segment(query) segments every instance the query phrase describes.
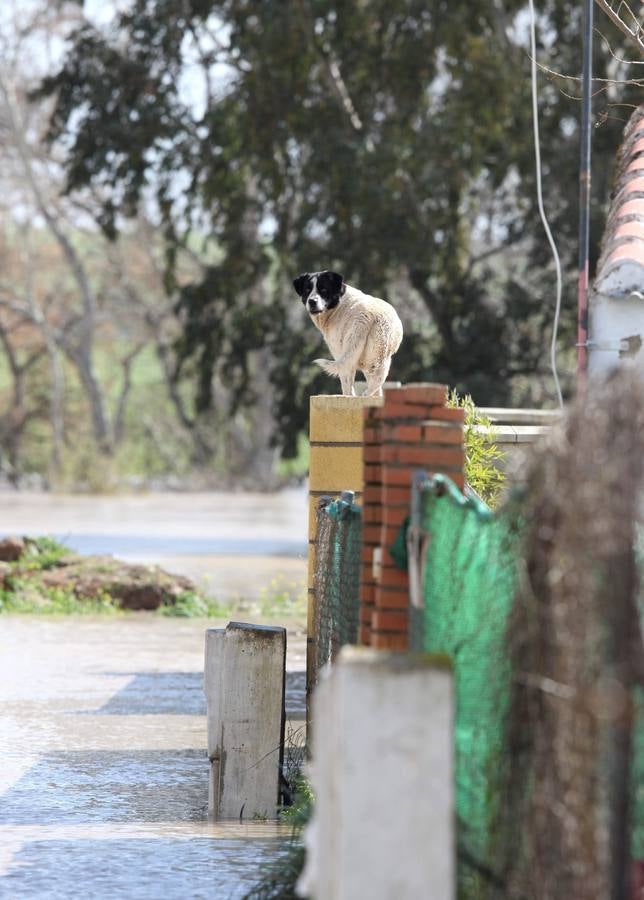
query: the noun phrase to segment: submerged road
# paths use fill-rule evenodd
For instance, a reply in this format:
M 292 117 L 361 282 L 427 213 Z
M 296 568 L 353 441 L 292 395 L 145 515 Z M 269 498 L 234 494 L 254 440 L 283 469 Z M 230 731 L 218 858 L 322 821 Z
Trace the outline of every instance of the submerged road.
M 217 624 L 135 614 L 96 618 L 0 617 L 0 898 L 81 898 L 141 900 L 242 897 L 266 866 L 280 854 L 287 827 L 268 823 L 215 825 L 206 820 L 208 770 L 205 715 L 202 681 L 204 627 Z M 289 633 L 287 709 L 294 718 L 303 715 L 305 637 Z
M 126 561 L 160 565 L 168 571 L 194 578 L 202 590 L 220 600 L 241 598 L 256 599 L 265 591 L 296 591 L 304 589 L 306 577 L 308 495 L 304 486 L 270 494 L 209 492 L 179 493 L 144 493 L 120 495 L 70 495 L 23 491 L 0 492 L 0 537 L 11 535 L 47 535 L 57 538 L 81 554 L 110 554 Z

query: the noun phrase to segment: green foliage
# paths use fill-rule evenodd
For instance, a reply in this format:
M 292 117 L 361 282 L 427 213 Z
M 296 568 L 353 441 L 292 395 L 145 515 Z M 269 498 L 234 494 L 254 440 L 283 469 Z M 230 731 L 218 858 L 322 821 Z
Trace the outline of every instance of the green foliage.
M 221 619 L 229 617 L 232 613 L 235 604 L 226 604 L 192 591 L 187 591 L 182 593 L 177 597 L 175 602 L 161 606 L 159 610 L 161 615 L 169 617 L 192 618 L 216 618 Z
M 292 805 L 283 808 L 280 813 L 281 819 L 290 823 L 295 827 L 300 829 L 306 825 L 310 819 L 312 814 L 314 802 L 314 795 L 310 783 L 307 778 L 300 774 L 295 780 L 295 796 Z
M 31 579 L 17 577 L 5 578 L 5 586 L 0 591 L 0 613 L 38 614 L 42 615 L 115 614 L 120 611 L 118 604 L 109 594 L 103 593 L 94 598 L 78 597 L 73 591 L 55 587 L 48 587 L 38 583 Z
M 32 570 L 45 570 L 53 568 L 65 557 L 69 556 L 71 552 L 67 546 L 48 536 L 41 536 L 27 539 L 25 552 L 20 560 L 20 567 Z
M 300 433 L 297 443 L 297 455 L 289 459 L 282 459 L 278 465 L 278 476 L 285 481 L 302 481 L 308 476 L 310 451 L 308 438 L 305 433 Z
M 269 585 L 262 589 L 258 600 L 247 600 L 243 598 L 231 599 L 224 602 L 197 592 L 188 591 L 179 595 L 175 601 L 159 608 L 160 615 L 171 617 L 213 618 L 220 619 L 228 618 L 237 613 L 252 613 L 264 618 L 283 619 L 303 616 L 306 612 L 306 591 L 300 582 L 290 582 L 282 578 L 276 578 Z
M 470 487 L 492 508 L 496 508 L 505 482 L 505 477 L 501 467 L 505 455 L 494 442 L 495 430 L 490 420 L 475 405 L 470 395 L 460 396 L 453 391 L 448 398 L 448 406 L 464 408 L 465 412 L 465 426 L 464 430 L 465 446 L 465 477 Z
M 178 344 L 177 377 L 189 378 L 195 386 L 194 403 L 202 411 L 218 403 L 212 387 L 219 381 L 232 387 L 232 410 L 256 404 L 253 355 L 269 352 L 265 376 L 274 388 L 275 441 L 287 458 L 298 454 L 298 436 L 306 427 L 308 394 L 338 387 L 310 365 L 320 343 L 290 286 L 291 278 L 301 270 L 335 266 L 364 290 L 392 299 L 403 313 L 407 335 L 392 367 L 392 379 L 445 381 L 485 403 L 504 404 L 513 392 L 535 393 L 548 368 L 544 348 L 552 322 L 550 255 L 537 218 L 529 91 L 529 60 L 523 27 L 524 1 L 455 3 L 382 0 L 366 3 L 267 3 L 262 0 L 191 0 L 178 8 L 168 0 L 134 0 L 107 32 L 85 25 L 74 34 L 64 65 L 40 88 L 39 97 L 56 97 L 48 137 L 66 141 L 69 191 L 97 185 L 104 200 L 99 220 L 107 235 L 115 235 L 117 219 L 134 214 L 144 190 L 154 189 L 167 249 L 166 288 L 176 299 L 183 332 Z M 576 267 L 578 112 L 574 87 L 564 78 L 540 86 L 546 201 L 567 273 Z M 596 98 L 595 160 L 591 262 L 596 258 L 605 202 L 623 121 L 606 93 Z M 540 10 L 547 47 L 541 47 L 541 62 L 562 71 L 577 71 L 581 9 L 550 0 Z M 195 243 L 195 223 L 204 238 L 202 275 L 181 282 L 175 269 L 181 246 Z M 189 101 L 181 78 L 190 59 L 192 84 L 204 78 L 204 104 Z M 601 79 L 615 62 L 603 42 L 596 41 L 595 73 Z M 574 313 L 564 309 L 562 341 L 574 341 Z M 624 85 L 620 102 L 626 106 L 638 87 Z M 212 24 L 225 39 L 213 45 Z M 212 72 L 228 73 L 218 84 Z
M 244 896 L 244 900 L 296 900 L 295 886 L 304 866 L 305 852 L 301 837 L 302 830 L 310 820 L 313 810 L 314 797 L 309 782 L 301 774 L 296 781 L 296 793 L 293 804 L 282 811 L 279 817 L 293 825 L 293 832 L 285 851 L 269 866 L 258 884 Z
M 274 578 L 268 586 L 262 589 L 260 593 L 259 608 L 260 614 L 264 617 L 289 617 L 305 615 L 307 604 L 306 586 L 297 581 L 289 581 L 284 578 Z

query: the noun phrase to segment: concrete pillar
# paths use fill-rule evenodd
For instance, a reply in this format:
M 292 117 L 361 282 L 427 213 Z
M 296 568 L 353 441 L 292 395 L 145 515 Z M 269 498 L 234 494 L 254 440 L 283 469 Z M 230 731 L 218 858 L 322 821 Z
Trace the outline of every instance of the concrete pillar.
M 421 897 L 425 900 L 449 900 L 455 896 L 454 795 L 453 784 L 453 705 L 451 668 L 447 659 L 418 653 L 401 653 L 345 646 L 335 666 L 318 685 L 313 702 L 315 729 L 311 775 L 316 802 L 314 818 L 306 833 L 307 864 L 297 889 L 301 895 L 321 900 L 353 900 L 362 896 L 371 900 L 398 900 Z
M 309 524 L 308 583 L 307 708 L 308 712 L 311 692 L 315 679 L 314 667 L 315 649 L 314 645 L 315 599 L 314 577 L 316 553 L 316 512 L 321 497 L 325 495 L 336 497 L 345 489 L 355 492 L 355 502 L 361 505 L 363 489 L 363 409 L 370 407 L 376 407 L 382 404 L 382 398 L 350 397 L 339 395 L 320 395 L 310 397 L 310 419 Z
M 258 816 L 271 818 L 276 816 L 279 794 L 279 779 L 283 760 L 286 629 L 232 622 L 224 629 L 208 629 L 206 633 L 205 690 L 207 702 L 208 752 L 211 765 L 209 791 L 209 813 L 217 818 L 251 819 Z

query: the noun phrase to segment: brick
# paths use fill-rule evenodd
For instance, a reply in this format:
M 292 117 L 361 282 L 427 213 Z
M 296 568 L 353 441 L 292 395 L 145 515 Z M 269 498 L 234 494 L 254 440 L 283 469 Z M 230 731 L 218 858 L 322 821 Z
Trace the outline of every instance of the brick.
M 382 524 L 384 511 L 383 507 L 380 505 L 373 505 L 371 506 L 366 506 L 363 511 L 363 522 L 366 524 Z
M 421 429 L 423 442 L 429 444 L 441 444 L 454 445 L 462 444 L 464 440 L 463 428 L 458 424 L 437 421 L 433 422 L 424 422 Z
M 393 424 L 385 423 L 383 427 L 383 441 L 392 442 L 399 442 L 416 443 L 422 440 L 422 436 L 423 430 L 421 425 Z
M 360 598 L 361 604 L 369 605 L 375 604 L 375 595 L 376 587 L 375 583 L 362 583 L 360 589 Z
M 365 464 L 376 463 L 380 463 L 381 459 L 381 451 L 382 449 L 380 444 L 372 444 L 364 446 L 363 455 Z
M 380 632 L 372 632 L 370 646 L 377 649 L 404 650 L 408 650 L 408 638 L 407 634 Z
M 465 414 L 463 408 L 456 408 L 441 406 L 437 406 L 432 408 L 426 418 L 436 420 L 463 423 Z
M 365 505 L 372 504 L 382 504 L 382 489 L 380 485 L 370 485 L 365 488 L 363 496 L 363 502 Z
M 409 603 L 408 589 L 381 586 L 376 590 L 375 604 L 376 608 L 397 610 L 402 609 L 408 609 Z
M 383 546 L 390 547 L 397 540 L 401 527 L 399 524 L 389 525 L 386 522 L 381 530 L 381 542 Z
M 382 466 L 378 464 L 366 464 L 364 467 L 364 485 L 368 484 L 381 483 L 382 479 Z
M 388 487 L 392 486 L 397 487 L 408 487 L 411 485 L 414 472 L 419 466 L 396 466 L 386 465 L 382 467 L 382 479 L 385 486 Z
M 309 490 L 314 491 L 322 491 L 330 493 L 346 490 L 363 491 L 363 446 L 340 447 L 324 446 L 313 446 L 310 450 Z
M 363 625 L 371 626 L 372 619 L 374 612 L 373 606 L 362 606 L 360 610 L 359 617 L 360 624 Z
M 383 463 L 402 463 L 410 465 L 429 467 L 436 469 L 442 466 L 461 468 L 464 464 L 464 450 L 460 447 L 435 447 L 420 445 L 413 447 L 408 447 L 397 445 L 383 445 Z
M 360 645 L 365 646 L 371 646 L 371 631 L 370 627 L 366 626 L 361 626 L 359 634 L 359 641 Z
M 383 395 L 383 403 L 384 405 L 393 398 L 399 398 L 403 395 L 404 391 L 404 386 L 389 386 L 384 388 Z
M 380 443 L 380 429 L 375 427 L 371 425 L 365 425 L 364 429 L 363 440 L 363 444 L 376 444 Z
M 373 557 L 373 547 L 362 546 L 361 557 L 364 566 L 365 565 L 371 566 L 372 561 Z
M 411 486 L 405 487 L 397 487 L 389 485 L 384 485 L 382 489 L 383 494 L 382 503 L 386 506 L 407 504 L 405 505 L 410 506 L 412 493 Z
M 383 521 L 386 527 L 393 526 L 400 527 L 410 514 L 409 506 L 388 506 L 384 508 L 384 517 Z
M 387 547 L 383 545 L 382 552 L 382 562 L 383 570 L 387 567 L 392 568 L 396 568 L 397 564 L 391 555 Z
M 433 413 L 433 409 L 438 408 L 420 404 L 405 403 L 401 400 L 391 400 L 385 407 L 379 408 L 376 412 L 378 419 L 382 421 L 399 420 L 411 420 L 411 422 L 430 418 L 434 418 Z
M 409 383 L 403 387 L 403 396 L 405 402 L 428 404 L 429 405 L 443 405 L 447 402 L 448 389 L 445 385 L 429 383 Z
M 383 567 L 382 572 L 381 585 L 387 587 L 398 587 L 408 589 L 408 575 L 407 571 L 391 567 Z
M 365 424 L 374 422 L 377 418 L 377 412 L 384 404 L 384 398 L 380 397 L 381 398 L 374 398 L 377 402 L 364 405 L 363 412 L 363 419 Z
M 408 627 L 408 615 L 406 611 L 390 612 L 392 611 L 377 611 L 373 612 L 371 620 L 371 628 L 375 631 L 400 632 L 406 634 Z
M 368 525 L 363 528 L 363 542 L 369 544 L 379 544 L 381 535 L 381 530 L 379 526 L 372 525 Z

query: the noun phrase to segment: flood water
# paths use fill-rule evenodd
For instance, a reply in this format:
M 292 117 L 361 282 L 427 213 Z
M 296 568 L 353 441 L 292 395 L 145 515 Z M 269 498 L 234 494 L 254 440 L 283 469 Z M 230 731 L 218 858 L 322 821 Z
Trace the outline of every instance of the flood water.
M 0 616 L 0 898 L 133 898 L 240 898 L 283 852 L 290 833 L 289 826 L 266 822 L 214 824 L 207 820 L 208 761 L 206 751 L 205 701 L 202 688 L 204 628 L 225 623 L 166 618 L 143 613 L 108 617 L 62 617 Z M 156 545 L 145 559 L 188 574 L 196 559 L 222 591 L 222 559 L 234 562 L 245 592 L 258 591 L 268 571 L 283 572 L 289 561 L 304 567 L 303 556 L 265 555 L 252 541 L 272 541 L 281 548 L 302 539 L 305 518 L 303 493 L 286 497 L 229 497 L 227 503 L 212 495 L 159 495 L 146 498 L 49 498 L 44 495 L 12 495 L 0 513 L 0 533 L 91 536 L 93 541 L 115 535 L 165 540 L 167 555 Z M 300 729 L 304 712 L 305 637 L 299 625 L 288 630 L 287 714 Z M 244 547 L 222 554 L 172 543 L 195 538 L 216 542 L 218 537 L 245 542 Z M 135 540 L 128 547 L 138 557 Z
M 305 581 L 307 544 L 307 502 L 305 487 L 272 494 L 207 492 L 195 493 L 146 493 L 127 495 L 58 495 L 36 492 L 0 492 L 0 535 L 51 535 L 82 554 L 110 554 L 127 561 L 161 565 L 169 571 L 193 577 L 202 589 L 219 599 L 255 598 L 271 583 L 294 585 Z

